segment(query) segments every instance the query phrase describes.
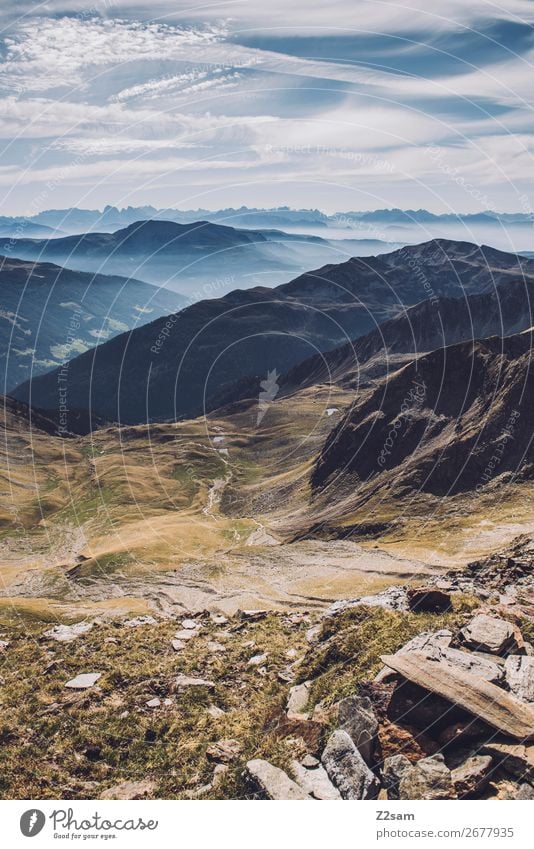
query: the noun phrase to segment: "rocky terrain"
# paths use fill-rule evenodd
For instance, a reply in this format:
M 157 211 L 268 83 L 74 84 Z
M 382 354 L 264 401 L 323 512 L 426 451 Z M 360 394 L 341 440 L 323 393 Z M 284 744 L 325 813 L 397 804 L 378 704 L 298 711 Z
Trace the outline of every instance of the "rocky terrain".
M 205 611 L 175 617 L 86 618 L 63 626 L 13 619 L 2 627 L 0 647 L 3 719 L 0 728 L 3 756 L 1 790 L 3 798 L 248 798 L 316 800 L 369 799 L 531 799 L 534 795 L 534 698 L 532 541 L 521 538 L 506 553 L 420 586 L 391 588 L 376 595 L 338 602 L 321 613 L 243 610 L 232 616 Z

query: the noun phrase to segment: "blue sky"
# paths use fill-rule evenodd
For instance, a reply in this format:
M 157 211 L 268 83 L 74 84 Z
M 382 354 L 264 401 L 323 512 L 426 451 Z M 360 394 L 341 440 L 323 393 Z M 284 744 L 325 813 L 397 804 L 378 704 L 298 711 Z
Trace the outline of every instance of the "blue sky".
M 318 4 L 302 0 L 242 0 L 189 5 L 180 1 L 54 0 L 44 3 L 3 1 L 0 22 L 0 214 L 31 214 L 48 207 L 152 204 L 179 208 L 282 205 L 316 207 L 329 211 L 387 207 L 426 208 L 436 212 L 483 210 L 528 211 L 534 207 L 534 126 L 533 113 L 534 1 L 507 0 L 506 7 L 483 0 L 444 0 L 431 11 L 427 0 L 339 0 Z

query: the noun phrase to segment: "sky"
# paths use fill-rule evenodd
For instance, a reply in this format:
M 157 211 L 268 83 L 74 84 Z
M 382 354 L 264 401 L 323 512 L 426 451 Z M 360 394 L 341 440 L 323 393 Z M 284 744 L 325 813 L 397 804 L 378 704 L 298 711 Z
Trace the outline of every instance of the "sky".
M 151 205 L 184 209 L 284 205 L 336 211 L 397 207 L 438 212 L 514 211 L 531 212 L 534 207 L 534 29 L 534 0 L 507 0 L 505 5 L 484 0 L 442 0 L 439 4 L 421 0 L 332 0 L 320 3 L 309 0 L 241 0 L 190 4 L 177 0 L 52 0 L 42 3 L 2 0 L 0 31 L 0 215 L 30 215 L 47 208 Z

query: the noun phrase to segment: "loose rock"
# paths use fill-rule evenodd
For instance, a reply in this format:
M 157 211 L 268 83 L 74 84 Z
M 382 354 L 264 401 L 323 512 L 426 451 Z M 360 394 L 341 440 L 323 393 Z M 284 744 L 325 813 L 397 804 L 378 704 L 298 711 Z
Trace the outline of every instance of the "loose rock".
M 451 771 L 446 766 L 442 755 L 438 754 L 421 760 L 404 771 L 399 784 L 399 799 L 404 800 L 427 800 L 450 799 L 456 798 L 456 792 L 453 784 Z
M 69 642 L 74 640 L 83 634 L 88 632 L 93 628 L 94 624 L 93 622 L 85 622 L 81 621 L 72 625 L 58 625 L 44 632 L 44 636 L 48 638 L 53 639 L 59 642 Z
M 68 681 L 64 686 L 70 689 L 87 689 L 92 687 L 101 677 L 102 673 L 83 673 Z
M 338 789 L 344 799 L 374 799 L 378 794 L 380 784 L 363 759 L 348 733 L 342 730 L 337 730 L 330 737 L 322 755 L 321 761 L 330 779 Z
M 504 667 L 504 673 L 507 684 L 516 697 L 525 702 L 534 702 L 534 657 L 528 656 L 511 655 L 507 657 Z
M 485 614 L 479 614 L 466 626 L 460 631 L 460 638 L 468 648 L 487 652 L 491 654 L 501 655 L 518 653 L 524 650 L 524 644 L 521 636 L 517 629 L 510 623 L 502 619 L 491 617 Z
M 378 729 L 378 722 L 373 709 L 371 701 L 367 696 L 354 695 L 341 700 L 338 704 L 338 720 L 340 728 L 347 732 L 367 764 L 371 763 Z
M 405 773 L 410 770 L 412 764 L 405 755 L 397 754 L 384 759 L 382 771 L 382 781 L 384 789 L 387 791 L 387 798 L 393 800 L 399 800 L 399 788 L 400 782 Z
M 244 774 L 245 779 L 252 789 L 263 798 L 273 800 L 310 800 L 310 796 L 282 770 L 262 759 L 255 759 L 247 762 Z
M 296 781 L 302 789 L 316 800 L 340 800 L 341 796 L 338 790 L 331 782 L 326 771 L 318 762 L 315 766 L 308 768 L 297 761 L 292 761 L 291 766 L 291 771 Z
M 308 705 L 312 683 L 311 681 L 307 681 L 301 684 L 293 686 L 290 690 L 286 708 L 287 715 L 289 719 L 309 719 L 309 713 L 306 709 Z
M 212 691 L 216 686 L 215 683 L 201 678 L 191 677 L 184 675 L 178 675 L 175 680 L 173 689 L 180 690 L 191 688 L 205 688 Z
M 227 764 L 236 759 L 242 750 L 242 745 L 238 740 L 232 739 L 222 739 L 207 747 L 206 753 L 208 760 L 220 763 Z
M 477 755 L 468 758 L 464 763 L 452 771 L 452 781 L 456 792 L 459 798 L 471 795 L 474 793 L 483 791 L 488 783 L 491 776 L 492 760 L 491 756 Z

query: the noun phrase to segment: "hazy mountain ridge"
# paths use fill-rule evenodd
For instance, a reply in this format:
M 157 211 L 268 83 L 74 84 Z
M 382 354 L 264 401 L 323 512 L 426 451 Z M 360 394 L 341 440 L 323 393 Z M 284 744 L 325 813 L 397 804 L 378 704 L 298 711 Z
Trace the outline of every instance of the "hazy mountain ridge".
M 363 335 L 426 295 L 430 299 L 443 295 L 485 292 L 502 282 L 534 277 L 534 262 L 467 243 L 450 243 L 442 240 L 367 259 L 353 259 L 339 265 L 328 265 L 274 289 L 235 290 L 222 298 L 200 302 L 184 309 L 168 329 L 164 318 L 121 336 L 69 362 L 68 389 L 71 406 L 80 409 L 89 409 L 105 419 L 132 423 L 155 419 L 171 419 L 201 414 L 237 380 L 270 371 L 284 372 L 309 356 L 310 351 L 327 350 Z M 56 375 L 34 379 L 31 390 L 34 405 L 51 410 L 57 402 Z M 16 388 L 15 396 L 28 401 L 31 386 L 27 384 Z
M 50 263 L 35 263 L 22 260 L 0 257 L 0 340 L 2 351 L 0 359 L 0 379 L 3 390 L 8 391 L 29 377 L 47 371 L 105 340 L 145 322 L 148 317 L 160 316 L 181 308 L 185 301 L 180 295 L 156 288 L 139 280 L 68 270 Z

